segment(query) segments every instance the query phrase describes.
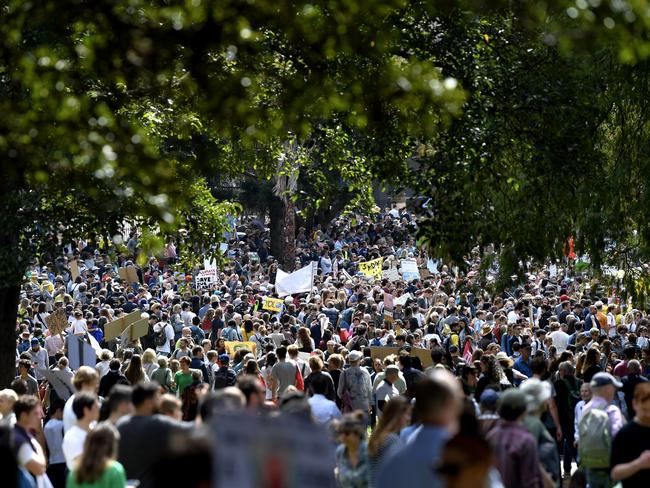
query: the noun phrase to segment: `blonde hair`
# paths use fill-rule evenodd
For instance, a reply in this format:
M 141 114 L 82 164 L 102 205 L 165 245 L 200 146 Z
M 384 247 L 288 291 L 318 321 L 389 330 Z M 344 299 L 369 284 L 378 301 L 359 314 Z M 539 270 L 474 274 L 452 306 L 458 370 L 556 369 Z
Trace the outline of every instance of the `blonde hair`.
M 8 401 L 13 404 L 14 403 L 18 400 L 18 396 L 16 392 L 12 389 L 6 389 L 0 390 L 0 399 L 3 399 Z
M 78 392 L 82 387 L 90 384 L 94 382 L 99 380 L 99 376 L 97 371 L 95 369 L 88 366 L 81 366 L 77 371 L 72 380 L 73 385 Z
M 149 348 L 143 352 L 142 357 L 142 363 L 155 363 L 156 361 L 156 353 L 153 349 Z

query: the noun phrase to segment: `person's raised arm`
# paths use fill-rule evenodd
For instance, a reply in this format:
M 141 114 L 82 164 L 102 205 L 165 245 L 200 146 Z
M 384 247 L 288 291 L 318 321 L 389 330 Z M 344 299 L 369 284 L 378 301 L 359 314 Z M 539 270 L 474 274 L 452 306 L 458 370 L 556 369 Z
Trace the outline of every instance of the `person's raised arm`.
M 634 460 L 627 463 L 622 463 L 614 466 L 611 472 L 611 476 L 614 481 L 624 480 L 634 475 L 642 470 L 650 469 L 650 450 L 644 450 L 639 457 Z

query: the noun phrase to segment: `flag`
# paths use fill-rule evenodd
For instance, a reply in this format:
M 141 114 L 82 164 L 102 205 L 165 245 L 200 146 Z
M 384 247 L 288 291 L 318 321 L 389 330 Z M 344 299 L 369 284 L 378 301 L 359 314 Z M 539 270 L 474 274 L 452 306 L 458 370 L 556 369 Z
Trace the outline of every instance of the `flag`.
M 314 261 L 306 266 L 285 276 L 280 280 L 276 279 L 276 291 L 280 297 L 298 293 L 308 293 L 312 291 L 313 281 L 313 277 L 316 272 L 317 262 Z

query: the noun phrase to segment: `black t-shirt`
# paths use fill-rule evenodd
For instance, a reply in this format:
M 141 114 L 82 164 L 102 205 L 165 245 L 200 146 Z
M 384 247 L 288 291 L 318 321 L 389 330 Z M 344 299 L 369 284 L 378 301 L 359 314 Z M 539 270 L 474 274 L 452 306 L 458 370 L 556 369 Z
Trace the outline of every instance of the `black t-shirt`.
M 630 462 L 638 458 L 643 451 L 650 450 L 650 427 L 644 427 L 634 421 L 632 421 L 622 427 L 613 440 L 612 445 L 611 465 L 613 466 Z M 646 469 L 638 472 L 634 475 L 622 481 L 623 488 L 650 487 L 650 469 Z

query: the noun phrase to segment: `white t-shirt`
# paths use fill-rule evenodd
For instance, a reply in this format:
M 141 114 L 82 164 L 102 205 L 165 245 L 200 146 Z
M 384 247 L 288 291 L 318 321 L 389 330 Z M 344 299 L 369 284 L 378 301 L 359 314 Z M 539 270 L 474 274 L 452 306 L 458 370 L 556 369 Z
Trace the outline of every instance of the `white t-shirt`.
M 570 336 L 565 332 L 561 330 L 556 331 L 552 332 L 548 335 L 552 340 L 553 344 L 556 347 L 558 355 L 567 350 L 569 338 Z
M 166 353 L 171 353 L 170 345 L 170 341 L 174 339 L 175 336 L 173 328 L 170 323 L 156 323 L 153 328 L 154 332 L 157 333 L 164 327 L 164 331 L 166 338 L 165 344 L 156 347 L 156 351 Z
M 64 454 L 67 467 L 71 471 L 75 469 L 75 460 L 83 453 L 83 447 L 87 434 L 87 432 L 79 427 L 75 424 L 65 433 L 63 441 L 62 448 Z
M 85 320 L 86 319 L 80 319 L 78 320 L 76 319 L 72 321 L 71 326 L 69 329 L 70 332 L 75 335 L 84 334 L 87 332 L 87 324 Z

